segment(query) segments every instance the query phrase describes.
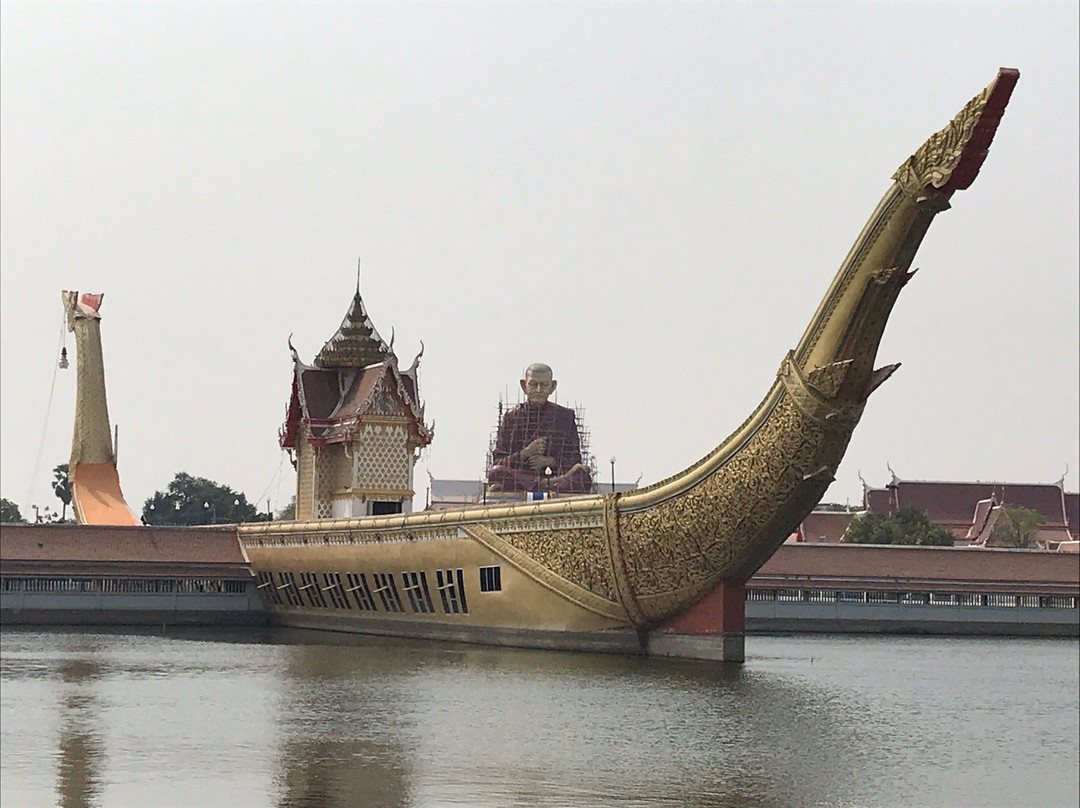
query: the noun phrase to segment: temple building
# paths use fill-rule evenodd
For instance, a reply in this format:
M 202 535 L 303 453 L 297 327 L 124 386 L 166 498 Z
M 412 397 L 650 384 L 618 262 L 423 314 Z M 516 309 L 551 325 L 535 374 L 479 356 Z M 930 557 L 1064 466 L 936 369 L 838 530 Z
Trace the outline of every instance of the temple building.
M 893 473 L 890 482 L 882 488 L 864 487 L 864 502 L 866 511 L 888 515 L 901 508 L 911 507 L 926 513 L 932 523 L 951 531 L 958 544 L 985 545 L 1001 506 L 1018 506 L 1036 511 L 1044 520 L 1038 531 L 1037 541 L 1043 546 L 1053 547 L 1063 542 L 1075 541 L 1080 533 L 1080 494 L 1065 491 L 1064 478 L 1054 483 L 983 482 L 943 482 L 900 479 Z
M 860 510 L 854 511 L 836 506 L 821 505 L 807 516 L 786 543 L 840 543 L 852 519 L 866 513 L 889 515 L 902 508 L 913 508 L 926 514 L 931 523 L 949 531 L 958 546 L 988 547 L 995 522 L 1003 506 L 1018 506 L 1037 511 L 1043 520 L 1034 539 L 1044 548 L 1077 551 L 1080 538 L 1080 493 L 1066 491 L 1063 478 L 1055 483 L 1039 483 L 905 480 L 892 473 L 890 482 L 881 487 L 873 487 L 863 482 L 864 495 Z
M 411 512 L 413 508 L 415 465 L 421 450 L 433 440 L 433 427 L 424 422 L 424 408 L 419 396 L 417 373 L 423 346 L 407 371 L 401 371 L 391 345 L 382 340 L 367 312 L 358 287 L 338 331 L 327 341 L 310 366 L 302 362 L 290 342 L 294 372 L 286 419 L 280 434 L 280 447 L 290 452 L 297 473 L 296 520 L 370 516 Z

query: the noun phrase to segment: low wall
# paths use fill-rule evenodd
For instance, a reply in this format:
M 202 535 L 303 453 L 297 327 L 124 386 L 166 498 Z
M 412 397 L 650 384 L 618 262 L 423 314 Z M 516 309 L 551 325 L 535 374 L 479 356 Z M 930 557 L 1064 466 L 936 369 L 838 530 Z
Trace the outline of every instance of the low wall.
M 895 604 L 784 602 L 758 602 L 748 601 L 746 605 L 746 630 L 748 634 L 789 633 L 879 633 L 983 636 L 1019 636 L 1080 637 L 1080 609 L 943 606 Z
M 3 525 L 0 529 L 0 621 L 6 626 L 25 625 L 202 626 L 265 625 L 268 618 L 232 526 L 184 528 L 129 526 L 42 525 Z
M 961 547 L 943 548 L 819 544 L 784 544 L 747 583 L 746 626 L 747 633 L 800 632 L 904 633 L 1080 637 L 1080 559 L 1075 554 Z

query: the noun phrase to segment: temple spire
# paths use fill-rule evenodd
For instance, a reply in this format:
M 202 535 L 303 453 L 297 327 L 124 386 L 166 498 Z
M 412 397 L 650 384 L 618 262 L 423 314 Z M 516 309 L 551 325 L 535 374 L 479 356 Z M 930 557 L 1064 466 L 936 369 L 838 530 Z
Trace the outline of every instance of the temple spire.
M 393 355 L 392 349 L 378 333 L 367 312 L 359 288 L 359 266 L 358 269 L 357 288 L 349 308 L 336 333 L 326 342 L 314 361 L 315 366 L 326 369 L 333 368 L 361 368 L 384 361 Z

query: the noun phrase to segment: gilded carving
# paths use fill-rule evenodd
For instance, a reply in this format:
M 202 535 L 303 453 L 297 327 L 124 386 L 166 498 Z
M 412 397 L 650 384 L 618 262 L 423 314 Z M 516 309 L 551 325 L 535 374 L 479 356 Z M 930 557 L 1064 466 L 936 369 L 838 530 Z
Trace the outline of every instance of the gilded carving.
M 580 529 L 552 529 L 537 525 L 535 530 L 514 532 L 502 535 L 503 541 L 533 558 L 539 560 L 554 573 L 610 600 L 616 596 L 608 565 L 602 528 Z
M 580 538 L 562 536 L 558 533 L 542 534 L 544 546 L 531 548 L 531 552 L 507 541 L 486 526 L 475 524 L 465 528 L 468 534 L 532 578 L 553 591 L 589 610 L 615 620 L 625 619 L 625 614 L 613 600 L 613 594 L 598 592 L 596 588 L 582 585 L 575 571 L 581 571 L 584 557 L 575 551 L 574 545 L 566 544 L 567 539 Z M 601 555 L 590 560 L 595 566 L 590 570 L 584 570 L 586 577 L 592 577 L 597 566 L 602 567 L 605 560 Z M 560 546 L 556 544 L 560 539 L 565 543 Z M 514 539 L 521 539 L 523 534 L 518 534 Z M 538 561 L 537 550 L 541 553 Z
M 680 497 L 641 512 L 624 514 L 620 517 L 625 561 L 642 607 L 648 606 L 646 618 L 661 619 L 669 609 L 688 606 L 720 580 L 741 575 L 740 566 L 753 556 L 744 553 L 744 547 L 768 547 L 769 553 L 788 536 L 794 525 L 772 526 L 778 503 L 796 494 L 800 486 L 820 494 L 831 478 L 831 472 L 820 481 L 811 473 L 827 462 L 828 451 L 821 451 L 826 431 L 821 423 L 812 421 L 791 396 L 785 396 L 746 446 L 700 484 Z
M 840 362 L 835 362 L 816 369 L 807 374 L 806 381 L 808 386 L 826 399 L 833 397 L 839 392 L 842 383 L 851 367 L 851 359 Z
M 979 123 L 998 82 L 994 81 L 971 100 L 953 119 L 948 125 L 933 135 L 910 157 L 897 169 L 892 178 L 897 181 L 906 194 L 914 199 L 924 196 L 928 188 L 941 189 L 947 184 L 960 161 L 976 127 Z

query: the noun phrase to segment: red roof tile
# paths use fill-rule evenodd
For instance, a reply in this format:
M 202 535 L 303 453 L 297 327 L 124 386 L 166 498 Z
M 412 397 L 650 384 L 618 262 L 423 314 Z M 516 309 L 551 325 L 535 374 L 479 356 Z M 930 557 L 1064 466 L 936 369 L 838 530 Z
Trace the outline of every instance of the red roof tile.
M 129 527 L 89 525 L 4 525 L 0 532 L 0 564 L 18 561 L 57 562 L 224 564 L 229 565 L 246 564 L 235 530 L 231 527 L 197 528 L 142 526 Z
M 885 489 L 872 489 L 867 492 L 868 509 L 876 513 L 889 513 L 898 508 L 912 507 L 925 512 L 932 522 L 939 524 L 970 525 L 974 521 L 980 501 L 993 498 L 996 503 L 1030 508 L 1040 513 L 1049 525 L 1064 525 L 1065 519 L 1062 489 L 1056 484 L 1030 484 L 975 482 L 933 482 L 898 480 Z
M 895 496 L 895 491 L 891 489 L 868 489 L 865 494 L 865 505 L 870 513 L 886 514 L 892 513 L 896 509 Z
M 838 542 L 855 514 L 850 513 L 827 511 L 814 511 L 803 520 L 802 526 L 803 542 Z
M 338 372 L 331 370 L 322 370 L 305 367 L 298 367 L 296 372 L 300 375 L 300 396 L 304 418 L 325 419 L 329 418 L 337 407 L 340 399 L 340 391 L 338 387 Z
M 1064 496 L 1064 504 L 1068 527 L 1074 539 L 1080 539 L 1080 493 L 1066 493 Z
M 966 583 L 984 588 L 994 584 L 1009 588 L 1020 584 L 1068 587 L 1072 591 L 1080 591 L 1080 560 L 1074 554 L 1040 551 L 972 548 L 966 546 L 953 548 L 800 543 L 783 545 L 755 574 L 747 584 L 752 587 L 785 579 L 820 582 L 831 579 L 860 579 L 894 585 L 898 582 L 939 582 L 943 585 Z

